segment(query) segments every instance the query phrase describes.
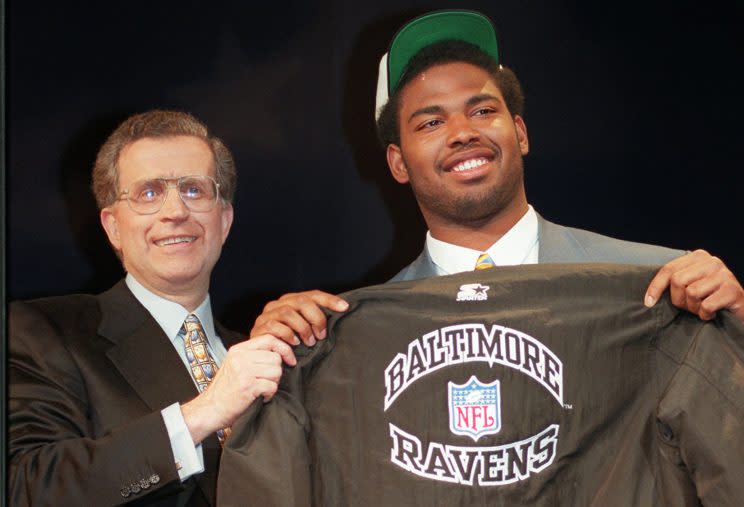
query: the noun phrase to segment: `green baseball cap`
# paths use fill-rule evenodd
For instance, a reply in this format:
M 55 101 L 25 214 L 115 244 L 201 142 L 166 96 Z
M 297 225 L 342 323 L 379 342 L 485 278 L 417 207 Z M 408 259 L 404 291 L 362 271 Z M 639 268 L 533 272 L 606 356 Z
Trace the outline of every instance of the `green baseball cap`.
M 403 26 L 395 35 L 386 54 L 382 58 L 379 69 L 376 108 L 376 117 L 379 117 L 382 107 L 387 103 L 389 96 L 397 87 L 411 58 L 424 48 L 438 42 L 446 40 L 461 40 L 475 45 L 499 63 L 498 45 L 494 26 L 489 18 L 477 11 L 465 10 L 442 10 L 431 12 L 413 19 Z

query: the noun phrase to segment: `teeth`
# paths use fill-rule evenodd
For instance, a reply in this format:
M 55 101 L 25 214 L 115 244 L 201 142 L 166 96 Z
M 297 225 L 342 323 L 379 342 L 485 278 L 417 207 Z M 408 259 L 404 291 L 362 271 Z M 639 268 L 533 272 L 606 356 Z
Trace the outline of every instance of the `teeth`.
M 187 243 L 193 242 L 195 239 L 195 237 L 189 236 L 185 236 L 181 237 L 175 237 L 157 241 L 156 243 L 158 246 L 162 246 L 186 242 Z
M 462 162 L 451 169 L 455 172 L 459 172 L 476 168 L 488 163 L 488 160 L 484 158 L 480 158 L 476 159 L 473 159 Z

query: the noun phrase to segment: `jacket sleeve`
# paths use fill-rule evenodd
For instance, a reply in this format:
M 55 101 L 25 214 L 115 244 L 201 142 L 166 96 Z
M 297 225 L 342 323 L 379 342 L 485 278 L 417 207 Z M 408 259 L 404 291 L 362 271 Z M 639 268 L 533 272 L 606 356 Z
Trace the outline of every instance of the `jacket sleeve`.
M 167 494 L 183 489 L 177 475 L 164 422 L 159 411 L 138 417 L 104 434 L 95 425 L 88 395 L 89 389 L 95 389 L 80 371 L 74 354 L 69 351 L 63 336 L 65 330 L 34 305 L 14 302 L 9 311 L 9 399 L 8 408 L 9 478 L 8 489 L 10 505 L 116 505 L 151 494 L 154 498 L 170 489 Z
M 658 407 L 657 418 L 662 453 L 670 460 L 685 468 L 695 486 L 697 495 L 704 505 L 739 505 L 744 497 L 744 482 L 741 477 L 744 466 L 744 328 L 733 318 L 722 314 L 715 321 L 701 325 L 681 364 L 668 385 Z

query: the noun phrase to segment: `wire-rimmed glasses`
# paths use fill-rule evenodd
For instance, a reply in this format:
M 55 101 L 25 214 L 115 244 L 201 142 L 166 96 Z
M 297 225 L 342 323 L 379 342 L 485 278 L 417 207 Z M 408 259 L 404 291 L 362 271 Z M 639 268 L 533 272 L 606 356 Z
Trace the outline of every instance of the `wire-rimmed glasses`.
M 207 212 L 213 209 L 219 197 L 219 185 L 212 177 L 200 175 L 189 175 L 176 178 L 158 178 L 137 180 L 121 193 L 118 200 L 126 200 L 130 208 L 137 213 L 144 215 L 157 213 L 162 208 L 170 188 L 177 188 L 181 200 L 189 210 L 196 212 Z

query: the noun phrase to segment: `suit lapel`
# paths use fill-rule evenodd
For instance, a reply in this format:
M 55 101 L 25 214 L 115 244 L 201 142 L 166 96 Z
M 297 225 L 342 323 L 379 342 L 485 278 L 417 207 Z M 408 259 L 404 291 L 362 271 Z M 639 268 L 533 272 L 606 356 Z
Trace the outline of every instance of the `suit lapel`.
M 101 302 L 102 318 L 99 333 L 114 344 L 107 352 L 108 357 L 130 385 L 152 410 L 161 410 L 175 402 L 183 402 L 193 398 L 197 393 L 191 377 L 169 339 L 148 312 L 136 299 L 122 281 L 99 297 Z
M 429 255 L 426 247 L 425 246 L 422 252 L 408 267 L 400 280 L 414 280 L 444 275 L 445 273 L 441 271 L 433 261 Z
M 229 349 L 229 347 L 247 339 L 247 335 L 228 329 L 223 326 L 217 321 L 215 319 L 215 329 L 223 344 L 225 349 Z
M 547 263 L 579 262 L 587 260 L 588 256 L 585 250 L 570 234 L 566 228 L 548 221 L 543 218 L 538 213 L 538 234 L 539 242 L 538 263 Z

